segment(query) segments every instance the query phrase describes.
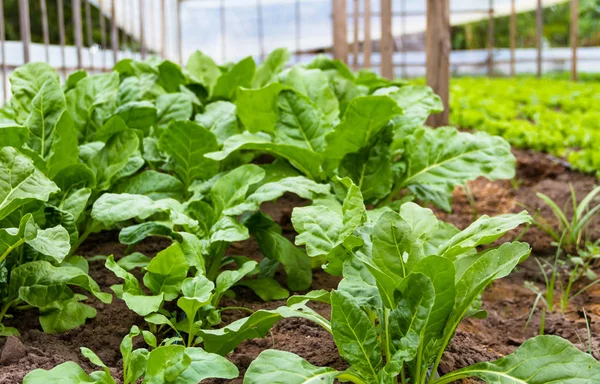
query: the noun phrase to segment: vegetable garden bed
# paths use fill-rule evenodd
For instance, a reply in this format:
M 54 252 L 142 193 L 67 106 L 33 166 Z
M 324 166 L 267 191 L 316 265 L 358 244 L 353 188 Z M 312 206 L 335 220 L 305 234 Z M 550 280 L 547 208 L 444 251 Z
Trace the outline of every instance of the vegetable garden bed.
M 324 382 L 443 384 L 475 377 L 491 383 L 519 380 L 530 382 L 600 382 L 600 308 L 595 280 L 599 226 L 594 196 L 596 179 L 567 169 L 540 153 L 513 149 L 500 137 L 423 126 L 428 115 L 440 110 L 441 102 L 429 88 L 385 80 L 365 71 L 354 75 L 343 64 L 321 56 L 308 66 L 283 69 L 289 54 L 278 49 L 258 68 L 250 57 L 234 65 L 219 67 L 198 51 L 184 69 L 169 61 L 120 62 L 110 74 L 89 77 L 79 71 L 61 86 L 52 68 L 33 63 L 16 71 L 12 79 L 14 99 L 2 111 L 0 166 L 4 169 L 0 210 L 1 324 L 0 383 L 156 383 L 190 384 L 199 382 L 306 383 L 310 378 Z M 555 203 L 561 207 L 573 196 L 582 206 L 560 213 L 578 220 L 558 237 Z M 565 274 L 572 277 L 565 302 L 543 290 L 552 282 L 564 292 Z M 552 257 L 558 246 L 572 257 Z M 560 276 L 548 280 L 548 267 Z

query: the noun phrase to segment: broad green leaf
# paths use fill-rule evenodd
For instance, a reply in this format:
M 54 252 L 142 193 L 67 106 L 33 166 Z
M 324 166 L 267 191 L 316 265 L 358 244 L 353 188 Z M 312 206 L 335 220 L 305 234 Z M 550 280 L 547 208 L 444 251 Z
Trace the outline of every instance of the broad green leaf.
M 92 307 L 80 302 L 88 298 L 84 295 L 77 295 L 65 300 L 58 300 L 45 307 L 40 309 L 40 315 L 39 320 L 43 330 L 47 333 L 61 333 L 75 328 L 85 324 L 86 320 L 96 317 L 96 310 Z
M 173 382 L 176 384 L 197 384 L 208 378 L 231 379 L 237 378 L 239 374 L 237 367 L 227 359 L 216 354 L 206 352 L 200 348 L 191 347 L 185 349 L 185 354 L 191 358 L 191 365 Z
M 218 215 L 230 208 L 237 206 L 245 201 L 247 192 L 251 185 L 259 182 L 265 177 L 265 171 L 257 165 L 251 164 L 247 164 L 239 167 L 225 174 L 215 181 L 210 190 L 211 199 L 215 211 Z
M 289 288 L 294 291 L 299 291 L 308 289 L 312 282 L 312 272 L 310 260 L 305 251 L 297 247 L 285 237 L 282 234 L 281 228 L 268 216 L 259 212 L 251 217 L 245 224 L 258 243 L 261 253 L 267 258 L 278 261 L 282 264 L 286 273 L 287 277 L 286 281 Z
M 335 247 L 340 243 L 340 236 L 343 229 L 343 222 L 340 214 L 325 206 L 315 205 L 314 206 L 300 207 L 294 209 L 292 213 L 292 221 L 294 228 L 298 233 L 295 240 L 296 245 L 305 245 L 307 254 L 312 257 L 325 256 Z
M 133 101 L 118 107 L 114 113 L 122 118 L 125 123 L 129 128 L 141 131 L 146 136 L 150 134 L 151 127 L 155 125 L 157 121 L 157 109 L 150 101 Z M 158 105 L 158 98 L 157 103 Z
M 316 367 L 300 357 L 292 353 L 283 351 L 273 350 L 266 350 L 261 353 L 250 365 L 244 377 L 244 384 L 262 384 L 266 383 L 279 384 L 333 384 L 335 379 L 340 373 L 332 368 L 324 367 Z
M 218 304 L 221 296 L 228 290 L 236 284 L 242 279 L 253 272 L 257 265 L 257 261 L 248 261 L 242 265 L 239 269 L 235 270 L 225 270 L 219 274 L 216 280 L 215 296 L 214 303 Z
M 254 78 L 252 82 L 252 88 L 260 88 L 265 86 L 268 84 L 277 80 L 277 76 L 285 67 L 291 56 L 289 51 L 285 48 L 277 48 L 270 53 L 267 57 L 258 67 Z
M 135 252 L 123 257 L 116 262 L 122 268 L 128 271 L 130 271 L 136 268 L 144 268 L 148 265 L 151 260 L 151 258 L 139 252 Z
M 148 384 L 176 383 L 179 377 L 191 364 L 192 360 L 185 352 L 185 347 L 178 345 L 170 345 L 160 347 L 151 351 L 148 357 L 147 369 L 143 383 Z
M 107 193 L 99 197 L 94 204 L 91 215 L 95 220 L 105 223 L 113 223 L 125 221 L 136 217 L 142 219 L 147 218 L 159 210 L 155 203 L 151 198 L 141 195 L 136 195 L 124 193 L 118 194 L 113 194 Z
M 124 193 L 142 195 L 149 197 L 154 200 L 158 200 L 166 198 L 172 198 L 176 200 L 183 200 L 184 192 L 184 188 L 182 182 L 176 178 L 168 174 L 159 172 L 152 170 L 148 170 L 130 178 L 126 178 L 118 182 L 111 190 L 115 193 Z
M 183 72 L 181 67 L 177 64 L 173 62 L 168 60 L 163 60 L 158 66 L 159 75 L 158 80 L 158 84 L 163 88 L 169 93 L 173 93 L 179 91 L 181 86 L 186 85 L 189 81 L 187 77 Z
M 495 241 L 504 235 L 509 231 L 525 223 L 531 223 L 532 219 L 525 210 L 517 214 L 505 214 L 492 217 L 484 215 L 479 218 L 465 229 L 455 235 L 439 248 L 439 254 L 449 259 L 453 260 L 481 245 L 486 245 Z
M 73 362 L 69 361 L 61 364 L 51 369 L 52 370 L 37 369 L 27 374 L 23 380 L 23 384 L 71 384 L 96 383 L 80 366 Z
M 254 89 L 240 88 L 237 92 L 237 98 L 236 103 L 237 111 L 237 115 L 242 123 L 249 132 L 254 133 L 261 131 L 271 133 L 275 132 L 275 128 L 279 117 L 278 104 L 279 94 L 286 87 L 280 83 L 273 83 L 262 88 Z
M 450 373 L 432 382 L 435 383 L 446 383 L 468 377 L 477 377 L 488 383 L 501 384 L 544 384 L 549 383 L 582 384 L 595 382 L 600 375 L 600 363 L 592 356 L 579 350 L 568 341 L 557 336 L 546 335 L 535 337 L 526 341 L 513 353 L 495 361 L 478 363 Z
M 321 302 L 323 303 L 330 304 L 330 291 L 322 289 L 318 290 L 314 290 L 302 295 L 295 295 L 289 298 L 286 302 L 288 306 L 302 302 L 305 302 L 306 300 L 313 301 Z
M 32 101 L 31 112 L 24 124 L 30 131 L 29 139 L 27 143 L 30 148 L 37 153 L 45 160 L 48 156 L 53 142 L 55 138 L 55 130 L 57 123 L 66 109 L 66 104 L 65 97 L 58 81 L 50 80 L 43 84 L 41 88 Z
M 354 99 L 351 101 L 344 115 L 344 119 L 326 138 L 327 144 L 325 168 L 331 171 L 336 169 L 339 164 L 346 155 L 350 153 L 356 153 L 362 148 L 368 145 L 388 124 L 394 116 L 402 114 L 402 110 L 393 100 L 386 96 L 368 96 Z
M 325 138 L 333 129 L 330 123 L 325 119 L 325 115 L 318 108 L 308 97 L 290 90 L 284 90 L 279 93 L 277 102 L 278 110 L 277 119 L 274 132 L 275 136 L 275 141 L 283 144 L 287 144 L 307 149 L 313 152 L 323 152 L 326 145 Z
M 123 79 L 119 86 L 116 98 L 117 105 L 121 106 L 133 102 L 154 98 L 157 89 L 162 87 L 157 85 L 158 77 L 157 73 L 151 72 L 153 73 L 142 73 L 127 77 Z M 117 65 L 114 69 L 118 72 L 118 62 Z
M 12 97 L 11 102 L 14 107 L 16 114 L 16 123 L 23 124 L 32 110 L 32 101 L 47 81 L 53 81 L 57 83 L 60 81 L 59 76 L 55 69 L 46 63 L 40 62 L 32 62 L 19 67 L 13 71 L 10 77 L 11 89 Z
M 215 135 L 202 126 L 190 121 L 180 121 L 176 122 L 172 122 L 160 138 L 159 143 L 159 148 L 170 155 L 174 163 L 174 170 L 177 175 L 182 181 L 185 187 L 189 187 L 194 180 L 205 180 L 215 175 L 218 171 L 218 163 L 211 159 L 206 158 L 204 154 L 218 150 L 218 146 Z
M 117 277 L 125 281 L 121 288 L 122 292 L 126 292 L 135 295 L 143 295 L 143 292 L 137 279 L 134 275 L 128 272 L 122 267 L 114 261 L 114 258 L 111 254 L 107 259 L 105 264 L 106 268 L 113 272 Z M 111 288 L 114 290 L 115 285 Z
M 64 85 L 64 88 L 65 92 L 75 87 L 78 82 L 89 75 L 87 73 L 86 71 L 82 69 L 83 70 L 78 70 L 71 73 L 69 75 Z
M 220 99 L 231 100 L 235 99 L 236 93 L 238 87 L 250 87 L 255 75 L 256 65 L 252 57 L 250 56 L 235 64 L 228 72 L 222 74 L 217 80 L 212 93 L 212 99 Z
M 193 109 L 191 100 L 189 96 L 183 93 L 169 93 L 158 96 L 156 100 L 157 116 L 157 124 L 159 128 L 167 128 L 172 121 L 188 120 L 192 115 Z
M 116 115 L 108 119 L 96 132 L 94 138 L 95 140 L 105 142 L 109 139 L 114 135 L 121 132 L 129 129 L 129 128 L 124 119 L 120 116 Z
M 124 292 L 121 298 L 126 304 L 128 308 L 140 316 L 144 317 L 152 313 L 158 312 L 160 308 L 161 308 L 165 298 L 163 293 L 155 295 L 133 294 L 135 293 Z
M 29 130 L 25 127 L 9 123 L 7 124 L 2 123 L 0 126 L 0 143 L 2 143 L 2 147 L 8 146 L 18 148 L 22 147 L 27 141 L 29 136 Z
M 160 252 L 154 257 L 146 268 L 146 273 L 143 280 L 146 287 L 148 287 L 152 293 L 156 295 L 164 292 L 165 301 L 169 301 L 173 300 L 179 296 L 179 292 L 182 284 L 187 275 L 189 264 L 186 259 L 179 243 L 173 243 L 171 246 Z
M 138 136 L 131 130 L 126 130 L 113 135 L 99 151 L 89 159 L 88 164 L 95 176 L 98 189 L 104 190 L 108 189 L 111 185 L 115 176 L 126 167 L 131 156 L 138 150 L 139 144 Z
M 177 306 L 184 311 L 188 319 L 195 320 L 195 316 L 199 309 L 210 303 L 214 286 L 214 284 L 203 275 L 197 275 L 197 277 L 185 279 L 182 284 L 181 289 L 183 296 L 177 300 Z
M 258 153 L 266 153 L 286 159 L 296 168 L 308 177 L 314 180 L 318 180 L 322 179 L 322 175 L 321 164 L 322 160 L 320 155 L 309 150 L 291 145 L 273 143 L 268 135 L 264 134 L 256 134 L 245 133 L 233 136 L 226 140 L 221 151 L 207 154 L 206 157 L 219 161 L 226 159 L 235 152 L 240 151 L 255 151 Z
M 174 239 L 181 239 L 177 232 L 173 231 L 171 226 L 156 222 L 144 222 L 139 224 L 123 228 L 119 234 L 119 241 L 123 244 L 135 244 L 148 237 L 155 236 L 167 237 Z
M 356 303 L 353 298 L 345 293 L 338 291 L 333 291 L 331 297 L 331 321 L 334 340 L 341 356 L 369 383 L 377 383 L 378 372 L 382 367 L 382 348 L 375 328 L 372 322 L 366 314 Z
M 230 242 L 242 241 L 249 238 L 249 233 L 247 228 L 234 217 L 226 216 L 222 216 L 210 229 L 210 242 L 213 243 L 220 241 L 231 243 Z
M 336 124 L 339 120 L 339 103 L 333 89 L 330 85 L 329 80 L 326 74 L 320 70 L 316 69 L 305 69 L 301 67 L 295 67 L 290 70 L 285 79 L 285 83 L 296 91 L 308 97 L 323 113 L 327 121 L 332 124 Z
M 402 186 L 410 189 L 419 199 L 433 203 L 449 212 L 453 188 L 457 185 L 463 185 L 468 181 L 483 176 L 491 180 L 513 178 L 515 171 L 515 159 L 510 150 L 510 146 L 504 139 L 479 132 L 474 134 L 461 132 L 449 127 L 435 129 L 425 128 L 419 128 L 407 137 L 401 161 L 406 164 L 406 169 L 399 182 Z
M 37 251 L 54 259 L 59 263 L 67 256 L 71 248 L 70 241 L 70 237 L 68 231 L 58 224 L 57 226 L 45 229 L 38 229 L 37 232 L 36 237 L 26 242 Z
M 86 77 L 78 82 L 75 88 L 66 93 L 67 109 L 74 121 L 78 136 L 79 142 L 87 142 L 103 124 L 105 119 L 111 115 L 115 107 L 115 101 L 119 84 L 119 75 L 115 72 Z
M 243 280 L 236 285 L 244 286 L 249 288 L 258 296 L 264 301 L 282 300 L 289 297 L 289 291 L 282 287 L 276 280 L 269 278 L 260 278 L 256 279 Z
M 217 101 L 206 106 L 204 113 L 195 115 L 195 121 L 215 134 L 215 135 L 220 146 L 231 136 L 241 133 L 241 130 L 238 123 L 236 115 L 236 105 L 232 103 L 224 101 Z
M 221 74 L 221 72 L 213 60 L 208 56 L 199 51 L 195 51 L 188 60 L 186 67 L 191 76 L 193 81 L 197 82 L 202 85 L 207 89 L 208 94 L 211 94 L 213 88 Z
M 35 200 L 48 201 L 50 195 L 54 193 L 58 192 L 58 187 L 38 170 L 30 159 L 11 147 L 5 147 L 0 150 L 0 219 L 4 218 L 13 211 L 24 204 Z
M 422 126 L 431 113 L 438 113 L 443 111 L 443 105 L 440 97 L 428 86 L 410 85 L 405 86 L 385 88 L 377 90 L 374 95 L 386 95 L 395 100 L 403 110 L 404 114 L 395 118 L 394 121 L 395 126 Z
M 59 172 L 68 167 L 79 163 L 78 157 L 79 153 L 77 142 L 77 136 L 73 121 L 68 112 L 63 111 L 54 128 L 51 142 L 45 145 L 49 145 L 49 152 L 45 155 L 46 163 L 46 173 L 50 178 L 54 179 Z

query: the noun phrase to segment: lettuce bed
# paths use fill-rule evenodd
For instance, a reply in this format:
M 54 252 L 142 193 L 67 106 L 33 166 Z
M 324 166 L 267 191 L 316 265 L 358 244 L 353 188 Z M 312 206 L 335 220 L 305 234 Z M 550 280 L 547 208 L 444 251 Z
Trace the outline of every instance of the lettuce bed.
M 508 79 L 463 78 L 453 80 L 451 88 L 451 123 L 460 127 L 474 129 L 501 136 L 516 147 L 532 149 L 567 158 L 575 168 L 584 172 L 594 173 L 600 178 L 600 153 L 594 150 L 600 141 L 600 111 L 597 106 L 600 101 L 600 84 L 595 82 L 575 83 L 565 80 L 537 79 L 528 78 Z

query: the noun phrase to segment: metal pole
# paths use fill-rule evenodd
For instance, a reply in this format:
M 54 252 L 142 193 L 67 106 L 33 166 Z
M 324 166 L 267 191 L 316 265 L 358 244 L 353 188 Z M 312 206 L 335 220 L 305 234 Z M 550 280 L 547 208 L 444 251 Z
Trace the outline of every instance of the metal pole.
M 142 60 L 146 59 L 145 35 L 144 11 L 144 0 L 139 0 L 140 26 L 140 51 Z
M 77 65 L 78 69 L 82 69 L 82 31 L 81 8 L 81 0 L 72 0 L 73 26 L 74 24 L 74 34 L 77 56 Z
M 94 66 L 94 54 L 92 50 L 93 41 L 92 32 L 92 26 L 91 9 L 90 0 L 85 0 L 85 9 L 86 27 L 87 43 L 89 52 L 90 62 L 90 68 L 93 72 Z
M 116 21 L 116 7 L 115 0 L 111 0 L 111 44 L 113 52 L 113 65 L 117 63 L 118 59 L 118 52 L 119 46 L 118 37 L 118 33 Z
M 24 62 L 27 63 L 30 61 L 30 28 L 29 11 L 29 7 L 28 0 L 19 0 L 20 31 L 20 36 L 22 41 L 23 47 L 23 52 Z
M 510 77 L 514 77 L 516 72 L 515 69 L 516 59 L 515 61 L 516 39 L 516 13 L 515 0 L 511 0 L 511 5 L 510 28 Z
M 542 72 L 542 47 L 543 25 L 543 15 L 542 0 L 537 0 L 536 21 L 536 35 L 537 57 L 537 76 L 541 78 Z
M 42 15 L 42 24 L 43 38 L 45 50 L 45 59 L 48 64 L 50 60 L 49 57 L 49 37 L 48 22 L 47 7 L 46 0 L 40 0 L 40 6 Z
M 371 65 L 372 46 L 371 37 L 371 7 L 370 0 L 364 0 L 364 35 L 363 58 L 363 66 L 368 69 L 370 69 Z
M 579 8 L 579 0 L 571 0 L 571 47 L 572 51 L 571 70 L 571 77 L 573 81 L 576 81 L 578 76 L 577 71 L 578 37 L 578 30 Z
M 494 75 L 494 54 L 493 52 L 494 46 L 494 1 L 493 0 L 489 0 L 489 14 L 488 37 L 488 76 L 491 77 Z
M 64 15 L 63 0 L 57 0 L 58 13 L 59 25 L 59 41 L 61 48 L 61 60 L 63 76 L 66 78 L 66 59 L 65 46 L 66 42 L 65 29 Z

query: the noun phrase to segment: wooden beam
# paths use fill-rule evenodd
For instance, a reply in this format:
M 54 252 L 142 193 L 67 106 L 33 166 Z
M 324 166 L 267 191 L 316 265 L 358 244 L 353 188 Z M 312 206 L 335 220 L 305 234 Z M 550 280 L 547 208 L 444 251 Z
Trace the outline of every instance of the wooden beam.
M 3 94 L 3 104 L 8 101 L 8 84 L 6 63 L 5 46 L 5 39 L 6 41 L 5 32 L 4 7 L 3 0 L 0 0 L 0 52 L 2 56 L 2 60 L 1 64 L 2 70 Z
M 542 0 L 537 0 L 536 17 L 536 42 L 537 54 L 536 65 L 537 69 L 536 72 L 538 77 L 541 77 L 542 73 L 542 47 L 543 25 L 543 15 Z
M 30 44 L 31 40 L 30 27 L 30 22 L 29 5 L 28 0 L 19 0 L 20 36 L 23 46 L 23 53 L 24 63 L 28 63 L 30 60 Z
M 105 51 L 107 46 L 106 41 L 106 22 L 103 11 L 103 0 L 100 0 L 99 3 L 100 8 L 99 11 L 99 21 L 101 33 L 101 37 L 102 59 L 102 71 L 106 70 L 106 53 Z
M 90 62 L 90 67 L 94 70 L 94 54 L 92 50 L 93 41 L 92 28 L 91 9 L 90 0 L 85 0 L 85 8 L 86 30 L 86 35 L 88 48 L 89 52 Z
M 348 49 L 347 26 L 347 17 L 346 0 L 333 0 L 332 4 L 333 22 L 333 54 L 335 59 L 339 59 L 345 63 L 348 61 Z
M 140 52 L 142 60 L 146 60 L 146 54 L 145 31 L 145 23 L 144 0 L 139 0 L 139 14 L 140 28 L 139 32 L 140 34 Z
M 182 0 L 177 0 L 177 31 L 178 51 L 179 64 L 183 65 L 183 49 L 182 28 L 182 21 L 181 6 Z
M 167 36 L 166 19 L 167 21 L 166 14 L 166 0 L 161 0 L 161 55 L 163 59 L 167 59 L 167 44 L 166 42 Z
M 82 46 L 83 42 L 82 35 L 82 29 L 81 6 L 81 0 L 72 0 L 72 6 L 74 33 L 75 42 L 77 57 L 77 68 L 80 69 L 83 67 L 82 62 Z
M 353 69 L 356 70 L 358 69 L 358 63 L 359 41 L 359 0 L 353 0 Z
M 407 17 L 406 4 L 406 0 L 402 0 L 401 3 L 402 24 L 401 25 L 401 72 L 402 78 L 407 78 L 407 58 L 406 47 L 405 42 L 406 44 L 407 28 Z
M 394 78 L 393 55 L 393 49 L 394 45 L 392 31 L 392 0 L 381 0 L 381 41 L 380 45 L 381 57 L 381 76 L 390 79 Z
M 43 40 L 44 44 L 45 52 L 45 59 L 48 64 L 49 62 L 49 37 L 48 20 L 47 7 L 46 0 L 40 0 L 41 15 L 42 21 Z
M 264 33 L 263 29 L 264 25 L 263 13 L 262 4 L 261 0 L 257 0 L 257 5 L 256 3 L 257 11 L 257 29 L 259 52 L 261 63 L 265 58 L 264 37 Z
M 495 31 L 494 18 L 494 0 L 489 0 L 489 18 L 487 42 L 488 48 L 488 68 L 487 70 L 489 78 L 494 76 L 494 35 Z
M 300 0 L 295 0 L 295 44 L 296 54 L 295 61 L 297 64 L 300 60 L 301 44 L 301 13 Z
M 364 68 L 370 69 L 371 65 L 372 46 L 371 35 L 371 4 L 370 0 L 364 0 L 364 31 L 363 54 L 363 64 Z
M 116 7 L 115 0 L 111 0 L 111 45 L 113 53 L 113 64 L 116 64 L 118 60 L 118 52 L 119 48 L 117 23 L 116 22 Z
M 61 49 L 61 60 L 63 76 L 66 78 L 66 56 L 65 49 L 66 39 L 65 28 L 64 15 L 63 0 L 57 0 L 58 16 L 59 37 L 59 41 Z
M 577 68 L 578 40 L 578 32 L 579 10 L 579 0 L 571 0 L 571 30 L 570 32 L 571 36 L 570 41 L 571 39 L 572 58 L 571 63 L 571 77 L 573 81 L 577 80 Z
M 515 0 L 511 0 L 511 5 L 510 28 L 510 77 L 514 77 L 516 73 L 515 64 L 516 40 L 516 11 Z
M 222 59 L 222 63 L 225 63 L 227 58 L 226 41 L 226 13 L 225 0 L 221 0 L 220 3 L 220 35 L 221 43 Z
M 442 113 L 430 116 L 427 122 L 431 127 L 438 127 L 447 125 L 449 121 L 449 80 L 450 76 L 449 55 L 451 47 L 450 42 L 450 23 L 449 0 L 427 0 L 427 21 L 426 44 L 426 73 L 427 83 L 433 90 L 437 94 L 441 97 L 445 109 Z

